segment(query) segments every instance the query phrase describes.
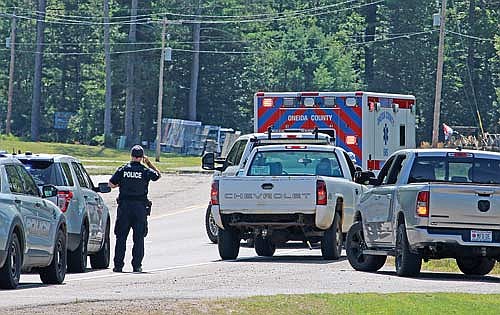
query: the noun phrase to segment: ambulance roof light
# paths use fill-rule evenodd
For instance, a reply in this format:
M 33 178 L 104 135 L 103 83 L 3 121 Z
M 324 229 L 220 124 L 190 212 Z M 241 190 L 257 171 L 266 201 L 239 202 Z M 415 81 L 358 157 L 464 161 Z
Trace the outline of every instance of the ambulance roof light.
M 257 97 L 261 97 L 265 95 L 265 93 L 263 92 L 257 92 L 256 95 Z
M 304 97 L 319 96 L 319 92 L 304 92 L 300 93 L 300 95 Z
M 355 96 L 363 96 L 363 91 L 356 91 L 355 94 Z

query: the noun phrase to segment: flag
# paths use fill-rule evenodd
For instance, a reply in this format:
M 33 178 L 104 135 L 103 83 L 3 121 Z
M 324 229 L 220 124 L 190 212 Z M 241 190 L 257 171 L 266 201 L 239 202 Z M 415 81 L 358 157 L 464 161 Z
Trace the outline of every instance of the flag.
M 450 137 L 453 133 L 453 129 L 444 123 L 441 125 L 443 125 L 443 129 L 445 138 L 445 141 L 448 141 Z

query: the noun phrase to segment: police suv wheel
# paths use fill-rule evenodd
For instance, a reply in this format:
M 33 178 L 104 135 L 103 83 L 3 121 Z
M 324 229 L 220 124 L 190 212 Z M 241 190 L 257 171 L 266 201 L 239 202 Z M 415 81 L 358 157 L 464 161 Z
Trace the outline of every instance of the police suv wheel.
M 212 214 L 211 209 L 211 205 L 208 205 L 205 217 L 205 222 L 207 235 L 211 242 L 215 244 L 217 244 L 218 238 L 218 233 L 219 229 Z
M 66 235 L 64 231 L 60 229 L 57 234 L 53 257 L 50 265 L 46 267 L 40 269 L 40 278 L 44 284 L 60 284 L 64 282 L 66 271 L 67 255 L 66 240 Z
M 0 270 L 0 288 L 5 289 L 14 289 L 18 286 L 20 278 L 21 268 L 22 255 L 21 250 L 20 243 L 16 233 L 13 233 L 11 236 L 7 252 L 7 256 L 4 265 Z

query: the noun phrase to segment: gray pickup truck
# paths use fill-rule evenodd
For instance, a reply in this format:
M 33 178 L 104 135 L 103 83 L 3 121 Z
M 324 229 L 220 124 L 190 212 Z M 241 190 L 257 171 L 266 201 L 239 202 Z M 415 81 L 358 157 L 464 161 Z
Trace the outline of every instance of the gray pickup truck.
M 360 198 L 353 224 L 348 233 L 346 243 L 346 250 L 349 262 L 354 269 L 364 271 L 376 271 L 383 266 L 388 255 L 395 256 L 396 273 L 401 276 L 417 276 L 420 272 L 422 260 L 449 258 L 454 258 L 460 270 L 467 275 L 484 275 L 489 273 L 500 258 L 500 153 L 477 151 L 445 149 L 414 149 L 395 152 L 387 161 L 376 178 L 369 178 L 370 187 Z

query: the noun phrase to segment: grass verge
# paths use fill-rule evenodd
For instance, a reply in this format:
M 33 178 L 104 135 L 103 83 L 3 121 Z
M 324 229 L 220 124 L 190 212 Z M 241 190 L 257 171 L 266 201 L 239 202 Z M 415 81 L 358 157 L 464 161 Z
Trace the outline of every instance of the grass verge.
M 197 300 L 175 299 L 127 300 L 91 302 L 78 302 L 66 304 L 31 307 L 19 308 L 6 312 L 13 315 L 30 313 L 43 314 L 125 314 L 141 315 L 146 314 L 171 314 L 184 315 L 213 314 L 217 315 L 232 314 L 257 314 L 276 315 L 286 314 L 297 315 L 308 314 L 312 315 L 349 314 L 478 314 L 486 315 L 497 314 L 500 306 L 500 295 L 448 293 L 403 293 L 381 294 L 370 293 L 366 294 L 358 293 L 354 294 L 322 294 L 261 296 L 239 299 Z
M 462 273 L 459 269 L 456 263 L 455 259 L 440 259 L 438 260 L 431 260 L 427 262 L 422 262 L 422 270 L 440 272 L 448 272 L 457 273 L 461 274 Z M 494 269 L 488 274 L 495 275 L 500 275 L 500 263 L 496 262 Z M 395 266 L 395 262 L 394 257 L 388 257 L 387 260 L 386 265 Z
M 91 174 L 111 174 L 117 167 L 130 160 L 129 150 L 119 150 L 97 146 L 74 144 L 24 141 L 16 137 L 2 135 L 0 138 L 0 150 L 4 150 L 10 153 L 19 151 L 24 152 L 29 151 L 36 153 L 64 154 L 73 156 L 81 160 Z M 201 162 L 201 157 L 183 156 L 170 153 L 162 153 L 160 157 L 160 162 L 155 163 L 161 171 L 175 171 L 183 168 L 200 166 Z M 147 150 L 146 153 L 149 156 L 156 156 L 153 151 Z

